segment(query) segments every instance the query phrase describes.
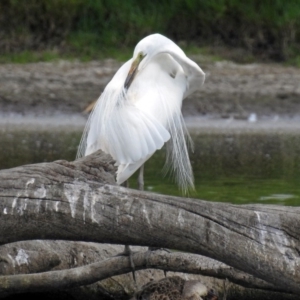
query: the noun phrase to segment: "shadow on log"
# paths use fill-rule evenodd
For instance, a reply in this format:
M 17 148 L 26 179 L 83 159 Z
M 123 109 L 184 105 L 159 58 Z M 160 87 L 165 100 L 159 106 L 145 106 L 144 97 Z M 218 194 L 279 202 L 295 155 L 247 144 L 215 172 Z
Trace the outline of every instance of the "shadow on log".
M 74 162 L 59 161 L 26 166 L 0 171 L 0 244 L 3 245 L 19 241 L 42 239 L 48 239 L 136 245 L 168 248 L 206 256 L 227 264 L 227 266 L 215 261 L 215 268 L 210 268 L 210 275 L 222 278 L 228 278 L 234 282 L 248 286 L 300 295 L 300 232 L 300 208 L 264 205 L 235 205 L 168 196 L 132 190 L 115 185 L 114 176 L 115 171 L 114 162 L 109 156 L 99 152 Z M 82 267 L 68 270 L 47 272 L 47 266 L 36 267 L 33 271 L 42 273 L 27 275 L 9 275 L 9 272 L 0 277 L 0 297 L 17 292 L 45 290 L 49 287 L 65 288 L 91 283 L 118 274 L 130 272 L 128 257 L 117 257 L 104 261 L 96 262 Z M 150 267 L 184 272 L 205 274 L 209 268 L 203 268 L 203 264 L 195 263 L 203 258 L 191 254 L 175 253 L 134 253 L 134 261 L 138 269 Z M 46 256 L 54 264 L 59 258 L 50 251 Z

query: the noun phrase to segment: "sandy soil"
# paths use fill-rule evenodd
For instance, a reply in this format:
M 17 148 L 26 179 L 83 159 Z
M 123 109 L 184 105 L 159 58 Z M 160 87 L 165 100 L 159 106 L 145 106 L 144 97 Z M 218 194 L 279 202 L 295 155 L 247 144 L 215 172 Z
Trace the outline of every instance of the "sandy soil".
M 208 62 L 202 57 L 193 57 L 198 61 L 207 76 L 205 84 L 199 92 L 184 102 L 183 111 L 186 116 L 212 115 L 225 118 L 231 117 L 240 118 L 246 118 L 252 113 L 265 116 L 283 115 L 289 117 L 300 115 L 300 69 L 272 64 L 258 64 L 240 65 L 229 62 Z M 5 115 L 14 112 L 24 115 L 28 114 L 41 115 L 51 115 L 56 113 L 71 114 L 82 112 L 89 103 L 96 100 L 105 86 L 122 63 L 111 60 L 106 60 L 99 62 L 91 62 L 85 63 L 64 61 L 51 63 L 37 63 L 21 65 L 14 65 L 8 64 L 0 65 L 0 111 Z

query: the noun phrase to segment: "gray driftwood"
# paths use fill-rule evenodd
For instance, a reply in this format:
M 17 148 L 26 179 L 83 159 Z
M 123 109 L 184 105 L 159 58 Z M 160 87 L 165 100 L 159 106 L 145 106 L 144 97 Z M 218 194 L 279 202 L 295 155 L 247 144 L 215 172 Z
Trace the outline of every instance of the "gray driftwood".
M 114 247 L 113 245 L 78 242 L 54 241 L 46 241 L 36 240 L 34 241 L 13 243 L 0 247 L 0 274 L 5 275 L 0 277 L 0 297 L 18 292 L 37 292 L 56 289 L 65 289 L 94 283 L 101 280 L 120 274 L 131 272 L 131 269 L 128 258 L 120 256 L 116 257 L 112 256 L 122 251 L 121 247 Z M 212 259 L 198 255 L 188 253 L 176 252 L 169 253 L 164 251 L 154 251 L 150 252 L 145 248 L 133 254 L 133 258 L 136 270 L 146 269 L 161 269 L 169 271 L 193 274 L 200 274 L 205 276 L 223 279 L 227 279 L 234 283 L 251 288 L 265 290 L 271 292 L 286 292 L 281 288 L 273 285 Z M 107 252 L 111 257 L 107 260 Z
M 64 161 L 24 166 L 0 172 L 0 245 L 24 240 L 43 239 L 55 239 L 163 247 L 204 255 L 215 259 L 267 282 L 279 290 L 300 294 L 300 245 L 299 240 L 300 208 L 273 206 L 251 205 L 238 206 L 229 204 L 208 202 L 199 200 L 166 196 L 132 190 L 114 185 L 114 174 L 115 170 L 112 159 L 105 155 L 99 154 L 71 163 Z M 16 277 L 3 276 L 0 285 L 0 290 L 3 294 L 10 291 L 9 279 L 16 280 L 21 279 Z M 134 258 L 138 268 L 142 268 L 149 263 L 149 255 L 136 254 Z M 123 263 L 122 272 L 129 272 L 128 258 L 111 258 L 112 271 L 114 262 Z M 57 258 L 50 253 L 48 257 L 55 263 Z M 172 269 L 171 265 L 163 265 L 159 266 L 166 269 Z M 79 277 L 75 269 L 73 275 Z M 91 264 L 89 268 L 97 268 Z M 152 261 L 151 267 L 156 267 Z M 44 277 L 46 272 L 39 275 Z

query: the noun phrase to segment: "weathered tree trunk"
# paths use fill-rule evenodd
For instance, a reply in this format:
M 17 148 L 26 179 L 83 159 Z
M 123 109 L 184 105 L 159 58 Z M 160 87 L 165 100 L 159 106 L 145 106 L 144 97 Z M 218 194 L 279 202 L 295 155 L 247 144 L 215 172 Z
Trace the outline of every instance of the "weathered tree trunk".
M 300 294 L 300 231 L 300 208 L 275 206 L 251 205 L 238 206 L 229 204 L 208 202 L 199 200 L 166 196 L 132 190 L 113 185 L 115 168 L 110 157 L 98 154 L 70 163 L 63 161 L 26 166 L 0 171 L 0 245 L 17 241 L 39 239 L 55 239 L 163 247 L 204 255 L 218 260 L 277 286 L 280 290 Z M 0 288 L 3 293 L 9 290 L 6 277 Z M 129 271 L 124 266 L 124 271 Z M 137 254 L 135 260 L 139 259 Z
M 113 257 L 122 251 L 123 246 L 81 242 L 35 240 L 27 242 L 19 242 L 3 245 L 0 249 L 0 274 L 5 276 L 0 277 L 0 292 L 2 285 L 6 284 L 6 293 L 10 294 L 9 285 L 12 293 L 17 290 L 20 292 L 32 292 L 43 291 L 54 287 L 62 289 L 82 285 L 83 283 L 88 284 L 119 274 L 123 274 L 131 271 L 131 269 L 128 258 L 120 256 Z M 136 270 L 148 268 L 195 274 L 223 279 L 227 279 L 234 283 L 253 288 L 274 291 L 285 292 L 285 290 L 215 260 L 198 255 L 188 253 L 176 252 L 169 253 L 164 251 L 146 251 L 145 248 L 133 254 L 133 258 Z M 26 287 L 22 281 L 26 282 Z M 65 270 L 60 273 L 59 270 Z M 28 276 L 24 274 L 33 274 Z

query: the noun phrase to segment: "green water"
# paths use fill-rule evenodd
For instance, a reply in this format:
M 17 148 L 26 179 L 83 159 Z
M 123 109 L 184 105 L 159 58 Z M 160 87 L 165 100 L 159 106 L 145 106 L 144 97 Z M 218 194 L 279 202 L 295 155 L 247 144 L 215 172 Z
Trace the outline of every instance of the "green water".
M 257 203 L 300 206 L 300 133 L 294 132 L 277 133 L 273 132 L 250 132 L 216 133 L 198 132 L 193 138 L 195 145 L 195 152 L 190 155 L 195 177 L 196 191 L 190 192 L 189 196 L 205 200 L 229 202 L 238 204 Z M 45 130 L 36 131 L 2 130 L 0 137 L 1 146 L 0 153 L 0 169 L 9 168 L 25 164 L 52 161 L 60 159 L 73 160 L 75 156 L 81 133 L 77 130 Z M 157 152 L 145 165 L 145 190 L 172 195 L 182 195 L 170 177 L 164 177 L 162 170 L 164 163 L 164 150 Z M 130 180 L 130 186 L 134 188 L 136 184 L 136 176 Z
M 192 137 L 195 143 L 195 151 L 190 156 L 194 171 L 196 191 L 189 194 L 189 196 L 206 200 L 228 202 L 238 204 L 257 203 L 300 206 L 300 133 L 261 133 L 245 132 L 243 133 L 222 134 L 214 133 L 203 133 Z M 164 153 L 158 153 L 146 163 L 145 172 L 145 189 L 157 192 L 174 195 L 180 194 L 175 184 L 167 177 L 163 178 L 163 172 L 159 171 L 164 163 Z M 135 182 L 131 180 L 133 187 Z

